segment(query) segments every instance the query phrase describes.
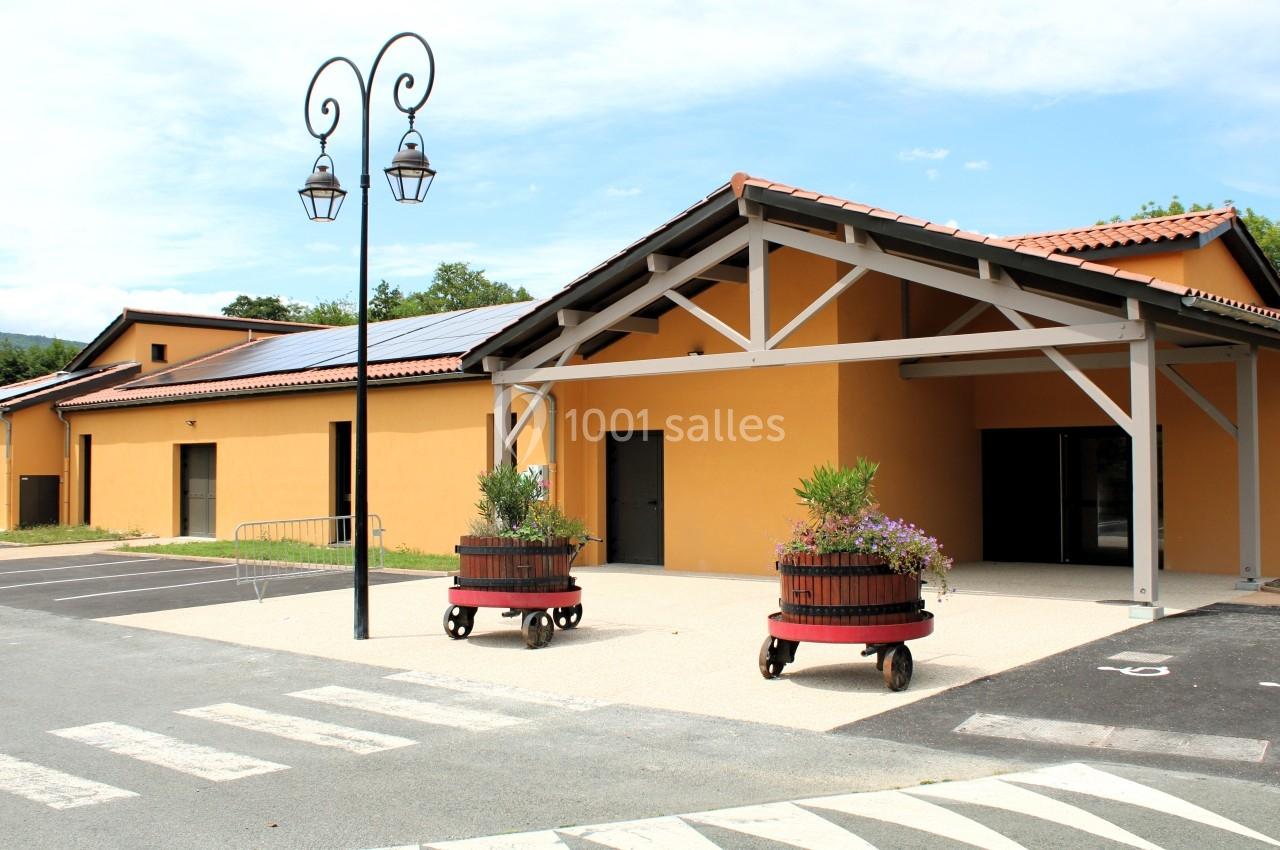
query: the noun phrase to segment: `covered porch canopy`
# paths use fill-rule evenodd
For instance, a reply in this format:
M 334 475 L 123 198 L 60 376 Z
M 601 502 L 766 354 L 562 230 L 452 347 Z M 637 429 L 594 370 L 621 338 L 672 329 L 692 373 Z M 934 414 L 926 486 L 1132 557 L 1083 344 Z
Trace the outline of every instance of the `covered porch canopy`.
M 1147 276 L 738 174 L 725 186 L 582 277 L 464 358 L 463 370 L 489 372 L 494 388 L 494 459 L 502 459 L 556 382 L 805 365 L 896 360 L 902 378 L 1005 374 L 1059 370 L 1132 438 L 1133 617 L 1154 618 L 1164 614 L 1159 599 L 1159 542 L 1156 374 L 1164 375 L 1237 442 L 1241 590 L 1259 586 L 1261 541 L 1258 412 L 1258 348 L 1280 346 L 1280 292 L 1262 291 L 1268 307 L 1253 306 Z M 791 335 L 871 271 L 902 280 L 902 338 L 813 345 L 786 345 Z M 656 333 L 662 313 L 683 309 L 740 348 L 726 353 L 591 363 L 589 358 L 627 333 Z M 777 245 L 836 261 L 849 270 L 794 316 L 770 317 L 768 251 Z M 962 296 L 975 302 L 932 336 L 911 336 L 909 283 Z M 1182 363 L 1235 363 L 1236 411 L 1221 411 L 1177 370 Z M 748 306 L 748 333 L 742 333 L 692 300 L 699 292 L 722 283 L 740 286 Z M 1128 369 L 1130 401 L 1128 411 L 1085 374 L 1094 369 Z M 965 332 L 981 314 L 996 310 L 1012 327 L 1006 331 Z M 538 386 L 523 415 L 509 425 L 514 385 Z M 1087 346 L 1110 346 L 1113 350 L 1070 355 L 1069 350 Z

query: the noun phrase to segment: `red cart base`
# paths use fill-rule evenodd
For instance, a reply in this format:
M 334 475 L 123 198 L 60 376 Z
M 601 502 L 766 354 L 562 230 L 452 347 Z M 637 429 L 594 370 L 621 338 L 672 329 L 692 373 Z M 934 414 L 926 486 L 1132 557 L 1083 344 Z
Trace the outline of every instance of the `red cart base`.
M 815 625 L 784 622 L 778 612 L 768 618 L 769 635 L 761 649 L 759 659 L 760 671 L 765 678 L 772 679 L 780 675 L 785 665 L 794 661 L 799 643 L 803 641 L 827 643 L 864 643 L 863 657 L 876 654 L 877 669 L 882 671 L 886 686 L 895 691 L 903 690 L 909 685 L 913 669 L 912 656 L 904 641 L 928 636 L 933 630 L 933 615 L 925 610 L 920 620 L 901 624 L 877 625 Z
M 473 631 L 476 611 L 481 607 L 507 609 L 503 616 L 520 617 L 522 634 L 529 648 L 540 648 L 550 643 L 556 627 L 567 630 L 576 627 L 582 619 L 581 589 L 576 587 L 570 590 L 555 592 L 527 592 L 482 590 L 455 586 L 449 589 L 449 603 L 444 616 L 444 630 L 451 639 L 466 639 Z

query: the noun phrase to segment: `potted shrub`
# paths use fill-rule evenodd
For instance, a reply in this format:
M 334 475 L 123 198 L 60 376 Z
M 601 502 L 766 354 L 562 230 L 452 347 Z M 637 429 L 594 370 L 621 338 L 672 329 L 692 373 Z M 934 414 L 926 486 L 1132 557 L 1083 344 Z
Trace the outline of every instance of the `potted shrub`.
M 820 466 L 794 490 L 810 517 L 795 524 L 791 537 L 777 547 L 782 621 L 816 625 L 887 625 L 913 622 L 922 618 L 921 582 L 925 576 L 938 585 L 940 593 L 945 593 L 952 560 L 943 553 L 941 544 L 912 523 L 887 517 L 876 502 L 873 485 L 879 464 L 861 457 L 853 467 Z
M 522 629 L 530 646 L 544 646 L 551 638 L 552 622 L 561 628 L 574 628 L 583 616 L 581 603 L 556 607 L 551 615 L 533 600 L 526 606 L 510 594 L 557 594 L 576 589 L 569 570 L 580 548 L 590 539 L 582 521 L 565 515 L 559 507 L 545 499 L 545 487 L 533 476 L 521 473 L 508 463 L 478 476 L 481 497 L 476 504 L 478 515 L 471 523 L 470 534 L 462 536 L 456 550 L 459 555 L 459 573 L 455 580 L 456 588 L 504 594 L 502 604 L 485 607 L 506 607 L 523 612 Z M 476 602 L 465 605 L 451 605 L 445 612 L 445 630 L 450 637 L 463 638 L 471 632 Z

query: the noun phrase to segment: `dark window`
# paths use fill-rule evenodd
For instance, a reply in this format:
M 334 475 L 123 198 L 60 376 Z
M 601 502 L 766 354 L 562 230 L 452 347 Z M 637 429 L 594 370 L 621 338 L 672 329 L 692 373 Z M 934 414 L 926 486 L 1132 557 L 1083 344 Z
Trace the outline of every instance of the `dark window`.
M 167 362 L 167 346 L 164 344 L 159 344 L 153 343 L 151 346 L 151 360 L 154 362 Z

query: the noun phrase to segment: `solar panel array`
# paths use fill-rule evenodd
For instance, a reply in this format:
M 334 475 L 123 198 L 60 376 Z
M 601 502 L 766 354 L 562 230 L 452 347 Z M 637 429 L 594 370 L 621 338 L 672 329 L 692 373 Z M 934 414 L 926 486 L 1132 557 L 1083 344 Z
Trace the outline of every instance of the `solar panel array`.
M 152 375 L 131 383 L 131 387 L 155 386 L 220 380 L 310 369 L 355 365 L 357 358 L 357 326 L 346 326 L 267 338 L 252 345 L 163 373 Z M 425 358 L 464 353 L 479 344 L 535 306 L 535 301 L 371 323 L 368 329 L 368 358 L 371 363 Z
M 42 391 L 86 376 L 98 370 L 90 369 L 77 372 L 67 373 L 57 373 L 47 376 L 42 380 L 25 383 L 19 386 L 12 385 L 0 387 L 0 404 L 7 400 L 17 398 L 34 392 Z

